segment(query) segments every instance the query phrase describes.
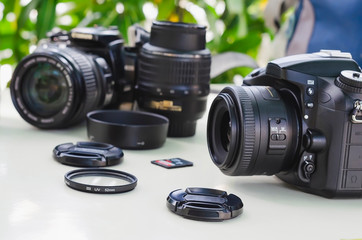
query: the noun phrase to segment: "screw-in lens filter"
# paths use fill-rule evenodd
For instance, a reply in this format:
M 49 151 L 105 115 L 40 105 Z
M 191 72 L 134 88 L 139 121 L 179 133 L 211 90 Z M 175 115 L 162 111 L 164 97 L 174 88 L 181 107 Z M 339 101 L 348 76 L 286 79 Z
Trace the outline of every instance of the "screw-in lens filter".
M 64 179 L 67 186 L 76 190 L 91 193 L 111 194 L 116 193 L 121 193 L 133 190 L 137 184 L 137 179 L 134 175 L 124 172 L 116 170 L 108 169 L 91 169 L 80 169 L 71 171 L 65 174 Z M 112 180 L 106 184 L 101 184 L 101 181 L 98 180 L 102 178 L 107 178 Z M 118 181 L 125 181 L 125 184 L 119 184 Z M 84 179 L 87 179 L 90 178 L 90 181 L 84 181 Z

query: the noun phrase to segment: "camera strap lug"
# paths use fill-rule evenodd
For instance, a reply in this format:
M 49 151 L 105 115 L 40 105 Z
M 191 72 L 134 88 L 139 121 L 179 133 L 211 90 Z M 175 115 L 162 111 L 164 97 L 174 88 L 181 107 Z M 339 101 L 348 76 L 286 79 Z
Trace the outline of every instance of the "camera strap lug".
M 354 106 L 351 117 L 351 121 L 354 123 L 362 123 L 362 119 L 357 119 L 357 116 L 360 115 L 361 117 L 362 113 L 362 102 L 361 100 L 357 100 L 354 102 Z

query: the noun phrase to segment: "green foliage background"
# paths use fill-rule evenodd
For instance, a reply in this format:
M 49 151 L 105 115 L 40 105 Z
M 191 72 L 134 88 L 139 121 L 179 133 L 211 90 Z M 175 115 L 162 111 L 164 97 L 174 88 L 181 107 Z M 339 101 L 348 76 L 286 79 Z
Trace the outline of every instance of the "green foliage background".
M 262 16 L 262 12 L 267 0 L 211 0 L 207 1 L 197 0 L 127 0 L 120 1 L 114 0 L 71 0 L 0 0 L 0 64 L 9 64 L 14 65 L 25 56 L 29 54 L 30 46 L 36 45 L 39 39 L 46 37 L 46 33 L 56 27 L 66 30 L 79 26 L 117 26 L 127 41 L 127 28 L 131 25 L 137 23 L 144 24 L 146 19 L 143 9 L 145 3 L 151 4 L 158 9 L 157 20 L 181 21 L 192 23 L 197 23 L 197 18 L 184 6 L 191 3 L 204 9 L 209 28 L 213 35 L 213 39 L 206 44 L 213 54 L 228 51 L 235 51 L 247 54 L 255 58 L 261 41 L 261 34 L 269 31 L 265 28 Z M 246 75 L 251 69 L 238 68 L 213 80 L 213 82 L 230 82 L 234 74 Z M 216 7 L 220 4 L 226 8 L 221 14 Z M 221 22 L 225 26 L 224 31 L 220 32 L 217 27 Z M 57 11 L 58 6 L 67 6 L 66 11 Z M 116 11 L 120 2 L 122 6 L 123 12 Z M 66 16 L 68 20 L 66 24 L 62 20 Z M 4 54 L 6 50 L 8 54 Z

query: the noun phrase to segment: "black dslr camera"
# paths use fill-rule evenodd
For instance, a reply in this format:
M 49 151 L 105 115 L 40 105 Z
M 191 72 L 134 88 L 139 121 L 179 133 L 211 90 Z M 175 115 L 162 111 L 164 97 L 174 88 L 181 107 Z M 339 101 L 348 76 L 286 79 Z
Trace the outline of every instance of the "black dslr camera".
M 152 26 L 151 33 L 139 28 L 135 47 L 124 47 L 122 39 L 117 29 L 91 28 L 73 29 L 70 33 L 62 32 L 52 35 L 41 43 L 34 53 L 24 58 L 18 65 L 14 72 L 10 87 L 13 102 L 20 115 L 31 124 L 40 128 L 63 128 L 76 124 L 85 118 L 86 113 L 98 108 L 118 108 L 121 104 L 121 109 L 131 110 L 134 100 L 137 100 L 139 109 L 160 114 L 168 117 L 170 121 L 168 135 L 178 137 L 191 136 L 195 134 L 196 122 L 205 113 L 210 79 L 211 53 L 206 47 L 206 27 L 194 24 L 155 21 Z
M 130 79 L 124 78 L 123 61 L 122 53 L 123 41 L 118 30 L 97 27 L 95 28 L 80 28 L 74 29 L 70 32 L 60 32 L 52 35 L 40 43 L 35 52 L 23 59 L 18 65 L 14 72 L 10 87 L 13 102 L 20 115 L 29 123 L 40 128 L 58 128 L 71 126 L 83 120 L 87 112 L 96 109 L 106 107 L 116 108 L 120 103 L 124 104 L 133 100 L 133 84 Z
M 223 89 L 215 99 L 210 109 L 207 130 L 207 136 L 209 151 L 212 159 L 222 172 L 228 175 L 275 175 L 286 182 L 292 184 L 307 192 L 328 197 L 362 197 L 362 73 L 356 62 L 352 60 L 350 54 L 337 51 L 322 51 L 318 53 L 292 56 L 271 61 L 266 68 L 254 70 L 244 81 L 244 86 L 227 87 Z

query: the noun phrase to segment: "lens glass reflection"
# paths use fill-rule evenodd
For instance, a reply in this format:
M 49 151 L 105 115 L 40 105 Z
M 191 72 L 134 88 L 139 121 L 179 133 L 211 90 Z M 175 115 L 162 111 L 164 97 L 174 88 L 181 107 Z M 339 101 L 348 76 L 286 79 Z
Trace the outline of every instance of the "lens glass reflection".
M 22 94 L 25 103 L 31 112 L 41 117 L 50 117 L 56 114 L 64 108 L 68 99 L 68 85 L 65 77 L 63 73 L 55 66 L 46 62 L 38 63 L 32 67 L 25 73 L 23 83 L 22 90 Z
M 127 181 L 122 178 L 116 176 L 112 176 L 97 174 L 87 174 L 83 175 L 79 175 L 75 177 L 72 178 L 72 181 L 83 184 L 88 185 L 96 186 L 111 187 L 129 184 L 129 181 Z

